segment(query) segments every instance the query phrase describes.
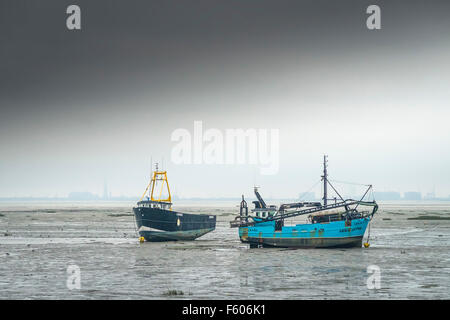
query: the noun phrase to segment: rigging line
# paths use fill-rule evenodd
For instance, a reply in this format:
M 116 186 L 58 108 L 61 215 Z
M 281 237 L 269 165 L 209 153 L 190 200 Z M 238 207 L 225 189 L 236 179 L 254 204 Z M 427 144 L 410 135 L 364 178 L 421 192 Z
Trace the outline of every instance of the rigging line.
M 330 185 L 335 192 L 341 199 L 343 201 L 345 201 L 343 198 L 337 191 L 328 179 L 327 180 L 328 184 Z
M 329 179 L 327 180 L 339 183 L 349 184 L 363 186 L 369 186 L 371 185 L 358 183 L 350 182 L 343 181 L 337 180 L 333 180 Z
M 361 197 L 360 201 L 362 201 L 368 192 L 372 189 L 372 185 L 369 185 L 368 189 L 366 191 L 362 197 Z M 356 210 L 359 205 L 359 204 L 358 202 L 354 209 Z
M 372 199 L 372 201 L 375 201 L 375 195 L 373 189 L 374 188 L 371 188 L 371 192 L 370 192 Z
M 143 195 L 142 196 L 139 201 L 143 201 L 142 200 L 145 196 L 145 195 L 149 189 L 151 182 L 150 182 L 145 190 Z
M 321 180 L 318 181 L 307 191 L 300 195 L 302 196 L 299 197 L 299 201 L 300 201 L 304 200 L 302 198 L 314 188 L 318 185 L 317 184 L 321 182 Z
M 371 223 L 371 219 L 368 224 L 368 234 L 366 242 L 369 243 L 370 239 L 370 233 Z

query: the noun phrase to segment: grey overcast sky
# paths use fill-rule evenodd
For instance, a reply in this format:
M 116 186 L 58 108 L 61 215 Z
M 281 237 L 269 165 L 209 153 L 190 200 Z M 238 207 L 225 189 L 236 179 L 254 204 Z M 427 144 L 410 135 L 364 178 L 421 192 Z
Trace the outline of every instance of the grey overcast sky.
M 295 197 L 320 179 L 322 155 L 328 153 L 331 178 L 373 184 L 376 191 L 434 191 L 441 196 L 450 195 L 450 131 L 449 127 L 450 65 L 450 1 L 369 1 L 201 0 L 85 1 L 45 0 L 41 1 L 1 0 L 0 5 L 0 197 L 19 196 L 64 196 L 73 191 L 88 191 L 101 194 L 105 180 L 112 194 L 134 196 L 142 193 L 149 178 L 150 157 L 164 160 L 173 192 L 179 196 L 215 197 L 249 195 L 254 184 L 261 185 L 264 194 L 276 197 Z M 171 162 L 171 132 L 180 127 L 193 132 L 194 120 L 202 120 L 204 128 L 278 129 L 280 133 L 279 172 L 275 175 L 263 176 L 255 165 L 177 165 Z M 81 30 L 69 31 L 66 27 L 66 7 L 75 3 L 81 7 Z M 371 3 L 381 6 L 381 30 L 368 30 L 366 9 Z

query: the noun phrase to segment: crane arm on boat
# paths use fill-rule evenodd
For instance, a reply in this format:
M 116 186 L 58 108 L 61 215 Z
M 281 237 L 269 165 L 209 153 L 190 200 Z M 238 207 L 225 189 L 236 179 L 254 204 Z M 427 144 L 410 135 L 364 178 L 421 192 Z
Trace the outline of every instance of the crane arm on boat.
M 370 216 L 374 215 L 378 208 L 377 202 L 362 201 L 354 200 L 349 199 L 339 203 L 324 205 L 307 209 L 294 211 L 287 213 L 279 214 L 271 217 L 265 218 L 259 218 L 256 220 L 251 216 L 247 216 L 254 221 L 241 221 L 238 223 L 232 223 L 231 226 L 234 227 L 240 227 L 251 226 L 258 223 L 269 221 L 274 221 L 283 220 L 287 218 L 291 218 L 302 215 L 315 213 L 321 211 L 354 205 L 372 206 L 374 207 Z

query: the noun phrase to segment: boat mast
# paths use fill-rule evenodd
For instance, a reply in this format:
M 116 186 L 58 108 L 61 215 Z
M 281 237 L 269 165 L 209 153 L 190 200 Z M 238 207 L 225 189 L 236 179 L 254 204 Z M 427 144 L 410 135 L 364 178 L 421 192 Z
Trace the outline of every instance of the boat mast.
M 323 185 L 323 189 L 324 193 L 323 196 L 323 200 L 325 207 L 327 204 L 327 183 L 328 185 L 327 178 L 327 155 L 324 155 L 324 159 L 323 166 L 324 166 L 323 170 L 323 174 L 322 179 L 324 184 Z
M 158 162 L 155 165 L 155 170 L 153 173 L 153 175 L 151 183 L 150 200 L 156 202 L 164 202 L 171 203 L 171 195 L 167 177 L 167 171 L 160 171 L 158 166 Z M 159 198 L 155 198 L 154 195 L 155 187 L 157 187 L 157 182 L 161 180 L 161 187 L 160 191 Z M 165 184 L 168 193 L 168 197 L 166 199 L 162 199 L 162 195 L 164 187 Z

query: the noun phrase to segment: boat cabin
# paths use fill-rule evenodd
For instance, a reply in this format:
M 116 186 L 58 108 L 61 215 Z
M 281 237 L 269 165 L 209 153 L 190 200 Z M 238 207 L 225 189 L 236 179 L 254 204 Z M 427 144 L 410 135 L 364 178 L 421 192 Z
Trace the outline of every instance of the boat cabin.
M 154 201 L 150 200 L 146 200 L 144 201 L 140 201 L 137 203 L 138 207 L 158 208 L 165 210 L 171 210 L 172 204 L 171 202 Z
M 272 217 L 276 214 L 277 210 L 276 206 L 275 205 L 271 205 L 267 208 L 256 208 L 251 210 L 251 212 L 255 214 L 256 217 L 265 218 Z

